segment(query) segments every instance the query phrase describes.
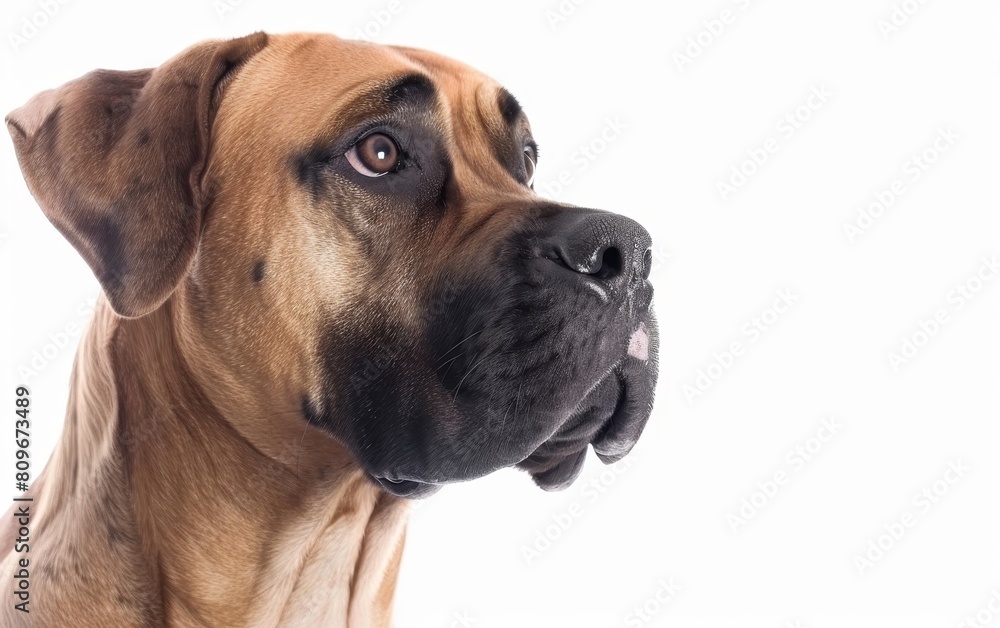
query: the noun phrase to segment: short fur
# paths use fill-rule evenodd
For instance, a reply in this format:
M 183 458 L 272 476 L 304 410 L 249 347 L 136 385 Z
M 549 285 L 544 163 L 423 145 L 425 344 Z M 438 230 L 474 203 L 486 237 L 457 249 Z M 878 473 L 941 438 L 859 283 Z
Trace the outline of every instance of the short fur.
M 513 98 L 490 79 L 456 62 L 422 51 L 346 41 L 327 35 L 258 35 L 198 44 L 152 71 L 98 71 L 38 96 L 6 118 L 27 183 L 45 213 L 90 265 L 105 291 L 77 353 L 64 433 L 48 465 L 32 487 L 31 614 L 0 605 L 0 624 L 42 626 L 388 626 L 404 540 L 407 500 L 512 464 L 526 468 L 542 488 L 564 488 L 578 475 L 589 445 L 607 462 L 622 458 L 635 443 L 649 414 L 656 374 L 657 329 L 650 307 L 648 233 L 623 216 L 544 202 L 528 186 L 530 127 Z M 373 129 L 396 135 L 405 158 L 399 171 L 371 180 L 353 170 L 343 153 Z M 0 529 L 0 543 L 12 548 L 17 528 L 9 512 Z M 0 573 L 12 574 L 19 556 L 11 551 L 0 562 Z M 12 600 L 10 577 L 2 585 L 4 600 Z

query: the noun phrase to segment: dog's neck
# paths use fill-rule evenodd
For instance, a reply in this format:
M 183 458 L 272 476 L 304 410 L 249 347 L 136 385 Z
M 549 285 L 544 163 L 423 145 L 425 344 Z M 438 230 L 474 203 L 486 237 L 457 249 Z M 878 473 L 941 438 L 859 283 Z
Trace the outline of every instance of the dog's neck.
M 253 445 L 206 393 L 206 386 L 183 354 L 170 304 L 141 319 L 119 319 L 103 301 L 78 351 L 64 434 L 44 474 L 35 485 L 35 539 L 31 555 L 38 575 L 32 585 L 46 608 L 76 608 L 72 624 L 91 613 L 103 625 L 158 624 L 161 617 L 170 625 L 310 626 L 314 625 L 387 626 L 403 542 L 407 504 L 383 492 L 368 481 L 346 453 L 326 439 L 296 434 L 300 451 L 278 458 Z M 108 586 L 106 600 L 95 597 L 96 581 Z

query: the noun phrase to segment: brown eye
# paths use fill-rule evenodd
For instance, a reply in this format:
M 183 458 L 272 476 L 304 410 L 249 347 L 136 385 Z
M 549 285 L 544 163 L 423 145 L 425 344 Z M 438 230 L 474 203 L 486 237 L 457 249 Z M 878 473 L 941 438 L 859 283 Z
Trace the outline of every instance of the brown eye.
M 369 177 L 379 177 L 397 169 L 400 161 L 400 151 L 394 140 L 387 135 L 380 133 L 374 133 L 365 137 L 349 149 L 345 155 L 348 161 L 357 172 Z
M 526 184 L 529 188 L 532 186 L 535 172 L 535 160 L 532 151 L 529 147 L 525 147 L 523 152 L 524 158 L 524 162 L 526 173 Z

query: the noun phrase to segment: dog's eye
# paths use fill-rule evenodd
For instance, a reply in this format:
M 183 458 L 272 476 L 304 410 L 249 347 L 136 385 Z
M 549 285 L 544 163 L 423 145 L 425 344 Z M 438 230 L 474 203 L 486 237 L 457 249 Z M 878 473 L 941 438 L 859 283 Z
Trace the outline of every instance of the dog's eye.
M 532 187 L 535 173 L 535 157 L 532 149 L 530 146 L 524 148 L 523 154 L 526 173 L 526 183 L 528 187 Z
M 387 135 L 380 133 L 374 133 L 365 137 L 349 149 L 345 154 L 348 161 L 357 172 L 369 177 L 379 177 L 399 169 L 401 152 L 395 141 Z

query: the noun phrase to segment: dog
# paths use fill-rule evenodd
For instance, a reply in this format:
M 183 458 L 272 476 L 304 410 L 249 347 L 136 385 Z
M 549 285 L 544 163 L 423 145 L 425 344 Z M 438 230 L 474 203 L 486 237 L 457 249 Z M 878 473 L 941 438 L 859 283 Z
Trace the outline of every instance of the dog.
M 329 34 L 255 35 L 197 44 L 153 70 L 97 71 L 38 95 L 5 119 L 27 184 L 46 216 L 90 265 L 103 292 L 75 358 L 65 428 L 51 460 L 30 489 L 30 554 L 9 550 L 3 559 L 4 626 L 389 626 L 410 499 L 424 498 L 448 483 L 471 480 L 508 466 L 524 469 L 543 490 L 564 489 L 580 472 L 589 446 L 605 464 L 619 460 L 633 448 L 650 414 L 657 373 L 658 336 L 652 303 L 650 234 L 622 215 L 547 201 L 532 192 L 538 149 L 519 101 L 497 83 L 463 64 L 427 51 L 339 39 Z M 19 559 L 30 560 L 30 613 L 15 608 Z M 13 508 L 0 534 L 5 548 L 13 548 L 20 526 Z

